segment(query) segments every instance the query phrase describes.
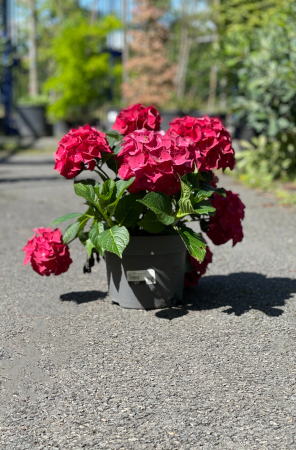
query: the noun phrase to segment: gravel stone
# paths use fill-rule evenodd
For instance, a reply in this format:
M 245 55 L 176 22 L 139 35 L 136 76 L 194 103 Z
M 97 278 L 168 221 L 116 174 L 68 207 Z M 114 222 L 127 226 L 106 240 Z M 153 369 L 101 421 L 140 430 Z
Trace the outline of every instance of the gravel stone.
M 271 195 L 246 189 L 232 179 L 221 175 L 221 185 L 240 194 L 247 207 L 244 223 L 245 240 L 233 248 L 230 243 L 214 249 L 214 261 L 197 288 L 187 290 L 184 295 L 184 303 L 177 307 L 151 311 L 125 310 L 111 303 L 108 297 L 104 260 L 94 266 L 92 274 L 83 274 L 82 268 L 86 256 L 83 247 L 77 242 L 71 244 L 72 263 L 69 272 L 58 277 L 40 277 L 28 267 L 23 267 L 24 254 L 20 251 L 32 234 L 32 228 L 47 226 L 57 217 L 67 212 L 84 212 L 83 200 L 75 196 L 71 181 L 64 180 L 53 169 L 52 155 L 30 156 L 18 155 L 2 159 L 0 167 L 0 298 L 0 450 L 30 449 L 39 450 L 97 449 L 120 450 L 174 450 L 221 449 L 250 450 L 296 449 L 296 370 L 295 360 L 296 272 L 295 237 L 296 209 L 279 207 Z

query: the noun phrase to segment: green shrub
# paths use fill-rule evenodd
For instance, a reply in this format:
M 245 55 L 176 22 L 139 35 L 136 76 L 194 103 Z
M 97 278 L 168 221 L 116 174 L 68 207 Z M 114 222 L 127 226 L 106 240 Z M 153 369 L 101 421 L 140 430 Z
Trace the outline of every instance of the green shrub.
M 106 38 L 109 33 L 116 29 L 120 28 L 120 21 L 114 16 L 108 16 L 100 19 L 94 24 L 90 24 L 88 17 L 78 16 L 66 22 L 61 32 L 53 39 L 48 56 L 53 59 L 55 68 L 54 73 L 45 83 L 45 90 L 50 93 L 51 103 L 48 109 L 49 118 L 53 121 L 63 119 L 74 120 L 83 118 L 88 121 L 91 112 L 109 99 L 110 90 L 120 83 L 121 67 L 120 63 L 110 66 L 109 62 L 110 56 L 106 49 Z
M 293 180 L 296 176 L 296 128 L 291 132 L 281 134 L 278 139 L 270 139 L 263 135 L 251 139 L 252 143 L 245 141 L 241 141 L 241 145 L 244 150 L 236 154 L 236 169 L 241 179 L 245 181 L 250 185 L 263 187 L 268 185 L 274 181 L 279 179 L 284 180 Z

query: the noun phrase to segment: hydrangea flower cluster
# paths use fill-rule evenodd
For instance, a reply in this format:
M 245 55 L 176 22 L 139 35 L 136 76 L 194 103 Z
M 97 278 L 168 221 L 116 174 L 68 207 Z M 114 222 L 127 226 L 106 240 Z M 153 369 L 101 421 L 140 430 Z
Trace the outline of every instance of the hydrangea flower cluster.
M 116 130 L 120 133 L 125 136 L 131 133 L 136 130 L 144 129 L 156 131 L 160 131 L 160 126 L 161 118 L 159 113 L 155 107 L 151 106 L 145 107 L 140 104 L 137 104 L 124 109 L 118 114 L 118 115 L 112 129 Z
M 244 212 L 245 206 L 241 201 L 238 194 L 236 194 L 231 191 L 226 191 L 226 198 L 216 194 L 213 195 L 212 204 L 216 211 L 214 216 L 210 216 L 210 225 L 207 234 L 215 245 L 221 245 L 232 239 L 234 246 L 243 239 L 243 232 L 241 222 L 244 217 Z
M 70 257 L 69 249 L 67 245 L 63 244 L 61 231 L 58 229 L 53 230 L 50 228 L 40 228 L 34 230 L 36 234 L 31 238 L 23 249 L 26 253 L 24 261 L 24 265 L 30 263 L 34 271 L 43 276 L 49 276 L 50 274 L 59 275 L 67 271 L 72 261 Z
M 189 141 L 178 136 L 171 136 L 162 132 L 155 132 L 142 129 L 133 132 L 125 137 L 122 145 L 122 149 L 118 155 L 119 171 L 119 175 L 125 180 L 136 177 L 135 181 L 130 187 L 130 192 L 138 192 L 142 190 L 162 192 L 170 196 L 181 190 L 179 175 L 181 176 L 194 170 L 193 161 L 191 157 L 190 148 L 191 145 Z
M 227 167 L 232 170 L 235 164 L 234 151 L 232 147 L 230 135 L 219 119 L 206 116 L 202 118 L 194 118 L 187 116 L 183 118 L 179 118 L 170 123 L 169 134 L 181 136 L 188 139 L 194 143 L 194 158 L 199 170 L 202 172 L 222 168 L 224 171 Z
M 55 159 L 56 163 L 54 169 L 60 172 L 62 176 L 68 179 L 76 177 L 84 168 L 93 171 L 97 163 L 96 158 L 101 158 L 102 152 L 111 153 L 105 134 L 96 130 L 88 125 L 86 125 L 77 129 L 73 129 L 67 134 L 63 138 L 59 144 L 58 150 L 55 154 Z

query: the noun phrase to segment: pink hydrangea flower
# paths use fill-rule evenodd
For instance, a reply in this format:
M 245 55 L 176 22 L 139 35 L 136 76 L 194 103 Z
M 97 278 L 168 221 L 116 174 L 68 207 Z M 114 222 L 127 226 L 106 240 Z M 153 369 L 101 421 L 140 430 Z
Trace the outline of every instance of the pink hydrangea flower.
M 207 232 L 208 237 L 210 238 L 215 245 L 221 245 L 232 239 L 234 246 L 243 239 L 243 231 L 241 223 L 244 217 L 244 212 L 245 206 L 241 201 L 238 194 L 236 194 L 231 191 L 226 191 L 226 197 L 223 197 L 217 194 L 214 194 L 212 204 L 216 209 L 215 215 L 210 217 L 210 226 Z
M 60 172 L 65 178 L 70 179 L 75 177 L 85 168 L 92 171 L 96 167 L 96 162 L 95 158 L 101 158 L 101 153 L 104 152 L 111 153 L 111 150 L 106 139 L 105 134 L 96 130 L 88 125 L 86 125 L 77 129 L 73 129 L 63 137 L 59 144 L 58 150 L 55 154 L 55 159 L 56 163 L 54 169 Z
M 135 181 L 130 187 L 130 192 L 138 192 L 142 190 L 162 192 L 170 196 L 181 190 L 179 176 L 183 176 L 187 172 L 192 172 L 194 169 L 192 156 L 190 150 L 190 142 L 178 136 L 173 136 L 160 132 L 154 132 L 144 129 L 135 131 L 124 138 L 122 149 L 118 155 L 119 171 L 120 177 L 126 180 L 132 177 L 136 177 Z
M 187 116 L 183 118 L 178 118 L 171 122 L 168 133 L 181 136 L 194 142 L 194 153 L 195 159 L 199 159 L 202 155 L 201 163 L 199 167 L 199 171 L 205 171 L 222 168 L 224 170 L 228 167 L 232 170 L 235 163 L 234 151 L 229 133 L 218 118 L 210 118 L 206 116 L 202 118 L 194 118 Z
M 145 107 L 140 104 L 136 104 L 126 108 L 121 111 L 118 115 L 114 124 L 112 128 L 116 130 L 123 135 L 127 135 L 136 130 L 144 128 L 148 130 L 159 131 L 160 127 L 161 118 L 159 113 L 157 109 L 153 106 Z
M 23 249 L 26 253 L 24 261 L 24 265 L 30 263 L 34 271 L 43 276 L 49 276 L 50 274 L 59 275 L 67 271 L 72 261 L 70 257 L 69 249 L 67 245 L 63 244 L 61 231 L 58 229 L 53 230 L 50 228 L 40 228 L 34 230 L 36 234 L 31 238 Z

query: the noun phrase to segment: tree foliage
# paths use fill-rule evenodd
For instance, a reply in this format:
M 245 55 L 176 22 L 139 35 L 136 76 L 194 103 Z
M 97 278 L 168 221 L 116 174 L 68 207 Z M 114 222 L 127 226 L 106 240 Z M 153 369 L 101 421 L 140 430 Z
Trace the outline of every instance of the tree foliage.
M 53 40 L 49 52 L 54 63 L 55 67 L 53 75 L 48 79 L 45 85 L 46 90 L 53 91 L 54 101 L 49 108 L 49 113 L 54 119 L 69 118 L 75 118 L 89 115 L 91 108 L 97 106 L 107 100 L 110 78 L 120 76 L 120 66 L 111 69 L 109 63 L 109 53 L 105 50 L 106 35 L 120 26 L 120 22 L 115 16 L 108 16 L 91 25 L 85 17 L 79 17 L 67 22 L 59 34 Z
M 155 6 L 153 0 L 136 0 L 133 18 L 133 29 L 131 33 L 130 58 L 126 65 L 129 75 L 129 81 L 122 85 L 123 96 L 127 104 L 131 104 L 140 103 L 148 105 L 153 104 L 157 106 L 163 106 L 170 100 L 173 87 L 173 81 L 175 74 L 175 65 L 168 60 L 166 49 L 166 42 L 168 38 L 168 30 L 161 20 L 164 15 L 165 10 Z M 164 2 L 159 2 L 159 6 L 165 6 Z

